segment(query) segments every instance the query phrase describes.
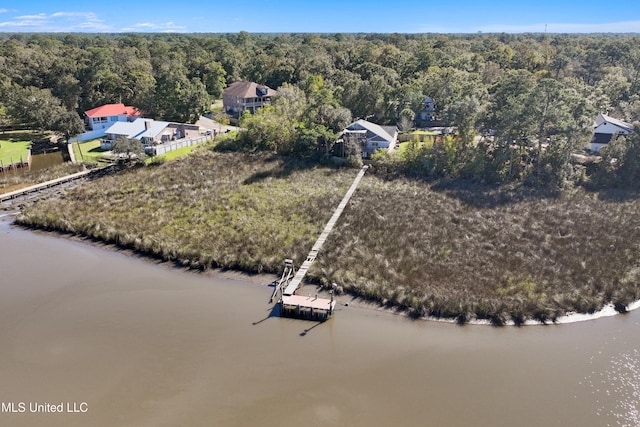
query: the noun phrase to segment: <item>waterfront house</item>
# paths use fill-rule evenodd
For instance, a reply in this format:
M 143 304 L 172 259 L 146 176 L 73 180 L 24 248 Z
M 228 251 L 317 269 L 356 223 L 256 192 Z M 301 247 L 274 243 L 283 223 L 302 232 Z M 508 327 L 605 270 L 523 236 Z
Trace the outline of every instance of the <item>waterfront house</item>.
M 360 119 L 346 127 L 342 134 L 342 141 L 352 140 L 357 142 L 360 146 L 363 158 L 369 158 L 377 149 L 383 149 L 392 150 L 396 145 L 398 134 L 397 126 L 381 126 L 366 120 Z
M 140 140 L 145 146 L 150 146 L 164 143 L 183 138 L 197 138 L 200 133 L 200 129 L 198 125 L 168 122 L 143 118 L 139 118 L 132 122 L 117 122 L 107 129 L 106 134 L 107 138 L 101 142 L 101 148 L 107 150 L 111 149 L 112 142 L 119 138 L 136 139 Z
M 95 131 L 108 128 L 117 122 L 130 122 L 141 116 L 141 112 L 137 108 L 130 106 L 126 106 L 123 104 L 106 104 L 87 111 L 85 111 L 85 123 L 88 129 L 92 131 Z
M 278 93 L 267 86 L 245 81 L 239 81 L 232 84 L 223 91 L 223 106 L 226 113 L 237 118 L 245 111 L 253 113 L 259 108 L 263 106 L 271 103 L 271 98 Z

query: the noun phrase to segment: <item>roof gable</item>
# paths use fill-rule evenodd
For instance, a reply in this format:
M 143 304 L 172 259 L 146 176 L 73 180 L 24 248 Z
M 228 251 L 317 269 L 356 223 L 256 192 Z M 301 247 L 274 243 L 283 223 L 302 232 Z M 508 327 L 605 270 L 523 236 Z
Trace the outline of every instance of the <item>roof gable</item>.
M 126 135 L 127 138 L 136 139 L 140 139 L 144 137 L 154 138 L 155 137 L 165 130 L 170 123 L 162 121 L 157 121 L 149 119 L 139 118 L 132 122 L 118 122 L 109 127 L 106 132 L 107 134 L 122 135 Z M 147 122 L 148 124 L 148 130 L 147 127 Z
M 390 143 L 394 143 L 397 136 L 397 132 L 394 132 L 394 135 L 391 135 L 388 130 L 386 130 L 381 126 L 371 122 L 365 120 L 361 119 L 347 126 L 346 130 L 360 130 L 364 129 Z
M 633 131 L 633 125 L 618 119 L 609 116 L 604 114 L 599 114 L 595 122 L 595 126 L 596 128 L 602 125 L 606 125 L 608 123 L 620 128 L 629 132 Z

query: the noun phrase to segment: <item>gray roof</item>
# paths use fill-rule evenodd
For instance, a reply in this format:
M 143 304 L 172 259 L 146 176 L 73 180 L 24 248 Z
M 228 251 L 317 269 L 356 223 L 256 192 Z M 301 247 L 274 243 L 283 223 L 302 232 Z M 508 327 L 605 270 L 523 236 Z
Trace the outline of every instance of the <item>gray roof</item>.
M 390 143 L 395 143 L 397 136 L 397 131 L 395 127 L 389 126 L 383 127 L 374 123 L 361 119 L 349 125 L 346 129 L 351 131 L 364 129 L 376 135 Z
M 610 123 L 616 126 L 624 129 L 628 131 L 633 131 L 633 125 L 618 119 L 609 116 L 604 114 L 599 114 L 595 122 L 595 128 L 604 123 Z
M 139 118 L 132 122 L 117 122 L 105 131 L 107 134 L 124 135 L 128 138 L 133 139 L 141 139 L 145 137 L 154 138 L 165 130 L 170 123 L 162 121 L 156 121 L 151 119 Z M 149 129 L 146 129 L 146 123 L 149 123 Z

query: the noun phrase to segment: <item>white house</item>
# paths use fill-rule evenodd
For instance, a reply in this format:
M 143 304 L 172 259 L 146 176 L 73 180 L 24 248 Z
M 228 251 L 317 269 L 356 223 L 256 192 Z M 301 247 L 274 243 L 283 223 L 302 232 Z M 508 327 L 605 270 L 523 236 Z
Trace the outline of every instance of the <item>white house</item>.
M 590 150 L 593 152 L 598 152 L 604 146 L 609 143 L 614 135 L 627 135 L 633 132 L 633 125 L 606 115 L 604 114 L 599 114 L 594 123 L 594 135 L 590 145 Z
M 431 122 L 435 121 L 435 102 L 433 98 L 426 96 L 423 100 L 419 113 L 417 114 L 416 121 L 421 123 L 426 122 Z
M 184 138 L 197 138 L 199 135 L 199 126 L 195 125 L 160 121 L 156 121 L 151 119 L 139 118 L 132 122 L 118 122 L 114 124 L 106 130 L 107 139 L 101 142 L 101 148 L 107 150 L 111 149 L 112 142 L 119 138 L 136 139 L 140 140 L 145 146 L 160 144 L 174 140 Z
M 93 131 L 108 128 L 117 122 L 125 122 L 132 121 L 141 116 L 141 112 L 137 108 L 130 106 L 126 106 L 123 104 L 106 104 L 87 111 L 85 111 L 85 121 L 88 128 Z
M 359 141 L 362 151 L 362 156 L 366 158 L 370 157 L 376 150 L 383 149 L 392 150 L 396 145 L 398 133 L 397 127 L 393 126 L 381 126 L 365 120 L 361 119 L 346 127 L 343 133 L 343 140 L 346 141 L 349 139 Z
M 70 139 L 69 142 L 81 142 L 102 137 L 104 137 L 106 129 L 118 122 L 130 122 L 141 116 L 142 113 L 136 108 L 131 106 L 126 106 L 123 104 L 106 104 L 84 112 L 84 118 L 86 130 L 85 132 Z

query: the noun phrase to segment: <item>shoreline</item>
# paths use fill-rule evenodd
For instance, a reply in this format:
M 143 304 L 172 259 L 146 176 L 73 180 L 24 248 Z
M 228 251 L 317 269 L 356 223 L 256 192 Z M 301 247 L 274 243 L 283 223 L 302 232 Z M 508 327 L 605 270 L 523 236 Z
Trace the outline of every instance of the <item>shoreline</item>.
M 145 262 L 150 262 L 167 268 L 179 270 L 185 273 L 190 273 L 235 280 L 240 280 L 263 287 L 268 287 L 276 281 L 278 276 L 274 274 L 262 273 L 253 274 L 237 270 L 219 268 L 199 270 L 179 265 L 175 262 L 163 260 L 132 249 L 120 247 L 116 244 L 102 241 L 94 238 L 51 230 L 47 230 L 15 224 L 15 217 L 19 212 L 10 212 L 0 213 L 0 222 L 8 223 L 10 227 L 15 227 L 27 231 L 51 235 L 115 252 L 126 254 Z M 511 319 L 500 326 L 542 326 L 570 324 L 626 314 L 615 311 L 613 303 L 609 303 L 600 310 L 593 313 L 585 313 L 569 312 L 553 321 L 547 322 L 542 322 L 529 319 L 520 325 L 516 325 Z M 350 294 L 343 294 L 335 297 L 338 307 L 347 307 L 351 306 L 397 316 L 410 317 L 407 313 L 382 306 Z M 430 316 L 425 316 L 412 319 L 454 324 L 458 323 L 457 319 L 441 318 Z M 496 326 L 488 320 L 470 319 L 462 325 Z M 307 284 L 300 288 L 311 287 L 317 295 L 328 296 L 327 292 L 312 284 Z M 640 308 L 640 300 L 630 303 L 626 308 L 627 313 Z

